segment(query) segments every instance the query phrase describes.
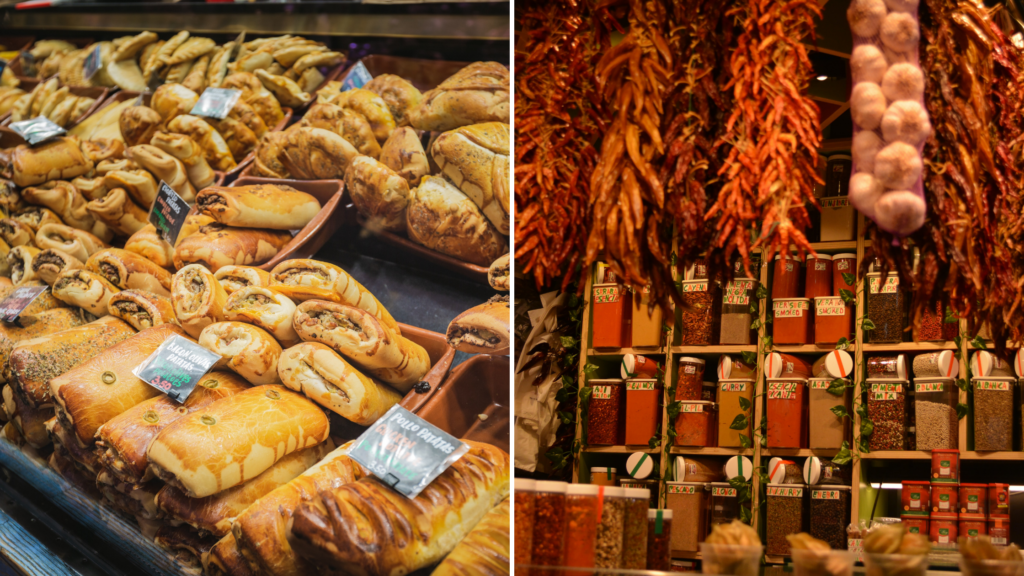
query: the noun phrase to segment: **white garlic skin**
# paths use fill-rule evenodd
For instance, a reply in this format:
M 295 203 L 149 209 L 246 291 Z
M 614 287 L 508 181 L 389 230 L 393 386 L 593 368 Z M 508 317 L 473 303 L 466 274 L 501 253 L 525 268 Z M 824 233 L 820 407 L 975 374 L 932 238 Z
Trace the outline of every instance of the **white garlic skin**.
M 875 207 L 878 201 L 884 193 L 884 188 L 870 173 L 858 172 L 851 177 L 849 184 L 849 200 L 854 208 L 868 217 L 874 219 L 875 217 Z
M 854 82 L 869 82 L 880 84 L 888 67 L 888 64 L 883 53 L 876 46 L 869 44 L 862 44 L 854 49 L 851 55 L 850 62 L 851 71 Z
M 878 34 L 887 12 L 884 0 L 852 0 L 847 11 L 847 17 L 852 33 L 862 37 L 869 38 Z
M 903 100 L 892 103 L 883 116 L 881 123 L 882 134 L 886 142 L 904 142 L 917 148 L 930 136 L 932 129 L 927 112 L 918 102 L 910 100 Z
M 887 107 L 887 101 L 879 85 L 869 82 L 860 82 L 855 85 L 851 94 L 850 102 L 851 106 L 851 116 L 855 124 L 863 130 L 874 130 L 878 128 Z
M 896 12 L 916 13 L 918 6 L 918 0 L 884 0 L 885 3 L 889 10 Z
M 926 203 L 919 195 L 907 190 L 898 190 L 884 193 L 876 204 L 874 220 L 882 228 L 902 236 L 906 236 L 920 229 L 926 218 Z
M 910 52 L 917 47 L 920 39 L 920 33 L 917 20 L 912 16 L 904 12 L 892 12 L 885 17 L 879 29 L 879 35 L 883 44 L 898 53 Z
M 884 145 L 883 141 L 873 131 L 861 130 L 854 137 L 852 142 L 851 155 L 857 171 L 873 174 L 874 170 L 875 157 Z
M 919 101 L 923 99 L 924 89 L 924 77 L 920 68 L 909 63 L 897 63 L 888 68 L 883 77 L 881 87 L 883 93 L 889 101 L 906 100 Z
M 892 190 L 906 190 L 911 188 L 921 176 L 923 165 L 921 158 L 916 148 L 903 142 L 890 143 L 878 153 L 875 158 L 874 175 L 885 188 Z

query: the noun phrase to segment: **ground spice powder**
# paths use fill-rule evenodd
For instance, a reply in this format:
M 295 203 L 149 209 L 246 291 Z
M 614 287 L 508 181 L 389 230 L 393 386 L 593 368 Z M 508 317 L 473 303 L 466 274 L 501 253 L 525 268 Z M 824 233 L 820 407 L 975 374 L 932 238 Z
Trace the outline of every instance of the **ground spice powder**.
M 563 535 L 565 531 L 566 519 L 566 497 L 567 483 L 561 482 L 538 481 L 536 485 L 532 559 L 532 564 L 538 566 L 563 566 Z M 546 576 L 547 571 L 534 570 L 536 576 Z
M 624 542 L 621 568 L 642 570 L 646 567 L 647 541 L 648 534 L 647 517 L 650 501 L 649 491 L 645 489 L 627 489 L 626 494 L 626 502 L 624 514 L 623 543 Z
M 532 565 L 532 541 L 535 512 L 535 495 L 534 490 L 535 482 L 531 480 L 522 480 L 516 479 L 515 484 L 514 501 L 515 529 L 514 533 L 515 551 L 514 561 L 516 565 Z
M 588 406 L 587 429 L 587 443 L 591 445 L 623 445 L 625 441 L 625 390 L 624 381 L 617 379 L 592 379 L 588 384 L 592 389 L 592 395 Z
M 574 484 L 569 486 L 566 498 L 566 523 L 564 553 L 564 565 L 568 567 L 581 568 L 593 568 L 595 559 L 595 544 L 600 511 L 599 495 L 602 491 L 600 486 L 583 484 Z M 580 576 L 588 576 L 593 573 L 575 571 L 571 573 Z

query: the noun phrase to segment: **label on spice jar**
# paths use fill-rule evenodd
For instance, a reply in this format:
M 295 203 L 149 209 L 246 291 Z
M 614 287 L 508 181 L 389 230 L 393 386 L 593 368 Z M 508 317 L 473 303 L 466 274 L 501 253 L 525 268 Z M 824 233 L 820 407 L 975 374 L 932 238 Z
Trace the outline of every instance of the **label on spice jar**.
M 1006 382 L 982 380 L 974 380 L 975 390 L 1000 391 L 1010 391 L 1010 383 Z
M 611 399 L 612 386 L 592 386 L 592 399 Z
M 911 493 L 910 508 L 913 509 L 921 509 L 921 494 L 917 492 Z
M 696 372 L 696 367 L 692 365 L 687 365 L 683 366 L 683 373 L 686 374 L 695 374 Z
M 816 316 L 844 316 L 846 313 L 846 306 L 842 299 L 842 298 L 837 297 L 835 298 L 820 298 L 816 299 Z
M 778 486 L 769 486 L 767 490 L 767 495 L 770 496 L 793 497 L 802 497 L 803 493 L 803 488 L 799 488 Z
M 745 392 L 747 389 L 747 382 L 728 382 L 720 384 L 720 391 L 725 392 Z
M 836 268 L 841 271 L 849 269 L 850 265 L 850 259 L 840 259 L 836 261 Z
M 657 381 L 644 382 L 646 381 L 642 381 L 638 382 L 626 382 L 626 391 L 638 391 L 655 390 L 657 386 Z
M 594 287 L 594 295 L 595 303 L 614 303 L 620 301 L 620 291 L 619 286 Z
M 945 386 L 943 382 L 926 382 L 924 383 L 915 383 L 915 388 L 916 392 L 920 393 L 937 392 L 942 392 Z
M 830 388 L 832 381 L 827 379 L 817 379 L 809 382 L 810 389 L 815 390 L 826 390 Z
M 708 288 L 708 282 L 688 282 L 683 284 L 683 293 L 696 292 L 707 292 Z
M 894 383 L 872 383 L 870 400 L 880 401 L 897 400 L 902 392 L 902 385 Z
M 942 476 L 948 476 L 950 473 L 951 465 L 951 461 L 947 460 L 940 460 L 939 475 Z
M 827 500 L 840 500 L 840 490 L 835 490 L 819 489 L 817 490 L 812 490 L 811 497 L 812 499 Z
M 775 318 L 794 317 L 804 317 L 804 310 L 809 310 L 809 302 L 800 300 L 773 301 L 773 302 L 774 314 Z
M 675 485 L 669 484 L 667 492 L 669 494 L 689 494 L 691 495 L 696 494 L 696 486 L 692 485 Z
M 737 493 L 735 488 L 727 487 L 712 487 L 712 496 L 736 497 Z
M 909 533 L 919 534 L 920 532 L 920 527 L 918 526 L 910 526 L 908 530 Z
M 882 279 L 878 277 L 869 278 L 869 288 L 871 294 L 883 293 L 894 293 L 898 292 L 899 280 L 898 276 L 888 275 L 885 280 L 884 287 L 882 284 Z
M 970 537 L 976 537 L 980 534 L 979 533 L 978 529 L 968 529 L 966 534 Z
M 826 266 L 825 261 L 819 259 L 815 259 L 814 270 L 817 271 L 825 271 L 827 268 L 827 264 Z
M 754 287 L 754 280 L 740 280 L 731 282 L 727 284 L 723 294 L 723 304 L 749 305 L 749 293 Z
M 683 404 L 681 408 L 681 413 L 703 413 L 703 404 Z
M 1007 537 L 1001 537 L 992 535 L 990 538 L 992 545 L 1006 545 L 1007 541 Z
M 818 200 L 820 204 L 821 208 L 832 208 L 830 209 L 844 208 L 850 206 L 849 200 L 849 196 L 835 196 L 837 197 L 819 198 Z
M 769 383 L 768 399 L 782 399 L 787 400 L 795 398 L 798 384 L 794 382 L 790 382 L 786 383 Z

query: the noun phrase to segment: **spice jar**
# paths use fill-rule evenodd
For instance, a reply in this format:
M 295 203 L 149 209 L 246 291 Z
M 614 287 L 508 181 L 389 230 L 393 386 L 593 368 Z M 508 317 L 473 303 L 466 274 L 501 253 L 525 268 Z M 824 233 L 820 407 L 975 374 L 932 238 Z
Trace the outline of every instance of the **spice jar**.
M 933 513 L 930 519 L 930 541 L 935 544 L 943 545 L 954 544 L 957 542 L 958 529 L 958 515 L 954 513 Z
M 624 354 L 622 361 L 620 371 L 623 380 L 631 378 L 649 379 L 658 377 L 659 364 L 655 361 L 645 356 L 632 354 Z
M 936 341 L 951 341 L 957 336 L 959 329 L 959 321 L 945 322 L 945 312 L 948 302 L 948 298 L 943 298 L 924 308 L 921 319 L 920 328 L 914 326 L 913 331 L 914 340 L 919 342 Z
M 987 514 L 987 484 L 975 483 L 963 483 L 959 485 L 959 493 L 958 497 L 959 507 L 959 512 L 962 516 L 979 515 L 983 517 Z
M 661 390 L 659 382 L 653 379 L 631 379 L 626 381 L 626 424 L 625 441 L 626 445 L 647 444 L 653 435 L 660 434 L 661 415 L 662 410 L 660 406 Z
M 665 509 L 648 509 L 647 535 L 646 542 L 647 570 L 664 571 L 669 571 L 671 567 L 671 547 L 672 537 L 673 511 Z
M 617 284 L 594 284 L 593 289 L 593 311 L 592 348 L 620 348 L 629 347 L 631 343 L 631 329 L 630 325 L 632 308 L 629 304 L 629 296 L 624 287 Z
M 663 345 L 663 336 L 665 332 L 663 328 L 662 308 L 656 303 L 651 307 L 650 286 L 646 286 L 641 290 L 641 299 L 629 298 L 632 302 L 631 325 L 631 347 L 659 347 Z
M 975 538 L 981 535 L 987 535 L 987 522 L 984 516 L 960 514 L 959 518 L 958 535 L 968 538 Z
M 724 448 L 738 448 L 742 447 L 740 435 L 746 435 L 748 442 L 752 439 L 750 429 L 750 407 L 752 403 L 754 384 L 754 379 L 730 379 L 719 381 L 718 422 L 718 446 Z M 747 415 L 748 426 L 741 430 L 735 430 L 731 428 L 733 421 L 741 414 Z M 744 409 L 741 398 L 745 399 L 747 408 Z
M 828 296 L 815 298 L 814 333 L 814 341 L 818 344 L 835 344 L 843 338 L 851 339 L 853 335 L 853 306 L 846 303 L 839 297 Z
M 534 566 L 562 566 L 564 561 L 563 537 L 566 524 L 566 495 L 568 484 L 564 482 L 550 481 L 537 481 L 534 486 L 535 492 L 535 506 L 531 561 Z
M 718 342 L 719 336 L 720 299 L 718 295 L 718 284 L 707 280 L 682 281 L 682 292 L 681 299 L 683 303 L 681 310 L 681 344 L 685 346 L 707 346 Z
M 720 524 L 727 524 L 740 518 L 740 506 L 736 489 L 726 482 L 714 482 L 710 484 L 711 488 L 711 516 L 709 530 L 714 526 Z
M 956 410 L 960 391 L 952 378 L 916 378 L 914 382 L 915 390 L 915 408 L 916 450 L 950 449 L 958 447 L 959 421 Z
M 992 353 L 984 350 L 976 351 L 971 357 L 970 364 L 974 377 L 1008 377 L 1013 378 L 1015 375 L 1009 363 Z
M 849 376 L 853 369 L 853 358 L 846 350 L 834 350 L 822 356 L 811 365 L 812 377 L 825 378 L 845 378 Z
M 753 379 L 756 375 L 756 366 L 742 362 L 743 361 L 727 354 L 723 354 L 719 358 L 717 370 L 717 376 L 719 381 L 733 379 Z
M 839 449 L 846 438 L 846 423 L 845 419 L 836 415 L 832 410 L 835 406 L 843 406 L 850 414 L 851 393 L 849 388 L 843 388 L 838 396 L 828 391 L 833 382 L 832 378 L 813 378 L 808 381 L 808 390 L 809 403 L 808 414 L 809 430 L 813 430 L 814 434 L 809 434 L 809 449 Z M 844 386 L 848 384 L 847 380 L 841 379 Z
M 516 478 L 514 482 L 514 513 L 515 517 L 514 536 L 514 542 L 515 550 L 514 561 L 516 565 L 532 565 L 532 542 L 535 513 L 535 481 L 531 479 L 522 479 Z
M 902 482 L 901 499 L 903 516 L 919 514 L 927 516 L 931 506 L 931 484 L 926 481 L 909 481 L 905 480 Z
M 649 494 L 649 506 L 655 507 L 659 506 L 659 496 L 660 498 L 659 488 L 660 480 L 656 479 L 639 479 L 631 478 L 620 480 L 620 487 L 627 489 L 639 489 L 646 490 Z
M 974 450 L 979 451 L 1012 451 L 1013 429 L 1013 414 L 1014 378 L 997 377 L 973 378 L 974 398 L 973 406 L 974 414 Z
M 807 381 L 803 379 L 789 378 L 769 378 L 767 397 L 767 447 L 772 448 L 806 448 L 807 427 L 805 421 L 807 413 L 806 388 Z
M 883 281 L 880 273 L 871 273 L 867 275 L 868 287 L 868 295 L 867 300 L 868 316 L 876 327 L 868 332 L 870 343 L 897 343 L 903 341 L 905 322 L 905 295 L 899 288 L 899 277 L 894 273 L 889 273 Z
M 587 430 L 587 443 L 591 445 L 623 445 L 625 441 L 625 389 L 624 382 L 620 379 L 592 379 L 586 384 L 593 389 L 588 407 Z
M 959 477 L 959 450 L 955 449 L 937 449 L 932 451 L 931 471 L 932 483 L 958 483 Z
M 775 259 L 772 282 L 772 291 L 771 295 L 772 299 L 780 299 L 799 298 L 800 294 L 802 263 L 798 256 L 794 255 L 790 255 L 776 254 Z
M 897 379 L 872 379 L 867 380 L 869 390 L 867 403 L 868 417 L 874 424 L 874 429 L 869 439 L 869 447 L 871 451 L 888 450 L 903 450 L 907 435 L 906 381 Z
M 901 522 L 906 528 L 908 533 L 919 534 L 927 536 L 929 535 L 929 516 L 911 516 L 903 515 L 901 518 Z
M 699 550 L 699 543 L 704 541 L 707 531 L 709 494 L 707 484 L 703 483 L 675 482 L 667 482 L 667 488 L 666 507 L 672 511 L 675 518 L 679 520 L 677 530 L 672 534 L 671 549 L 677 551 L 695 552 Z
M 564 566 L 576 568 L 593 568 L 595 557 L 595 544 L 601 506 L 600 497 L 601 491 L 599 486 L 588 484 L 569 484 L 566 491 L 566 530 L 564 540 Z
M 842 274 L 851 274 L 855 276 L 856 262 L 856 254 L 850 253 L 842 253 L 833 256 L 833 296 L 841 296 L 841 290 L 845 289 L 856 294 L 856 285 L 847 283 Z
M 626 504 L 625 489 L 621 488 L 604 488 L 604 496 L 601 505 L 601 515 L 596 532 L 594 568 L 615 569 L 620 567 L 622 560 L 625 511 Z
M 763 364 L 766 378 L 809 378 L 813 375 L 812 366 L 809 362 L 800 357 L 788 354 L 774 352 L 767 355 L 766 356 Z
M 720 460 L 708 457 L 690 456 L 675 456 L 674 467 L 674 477 L 677 482 L 703 483 L 721 481 L 724 476 L 724 471 Z
M 753 341 L 754 332 L 751 327 L 754 319 L 750 304 L 754 296 L 758 282 L 751 278 L 737 278 L 727 283 L 723 291 L 719 343 L 725 345 L 750 345 Z
M 766 554 L 771 555 L 790 555 L 790 545 L 786 536 L 804 531 L 806 511 L 805 496 L 805 486 L 801 484 L 782 484 L 780 485 L 768 485 L 767 490 L 767 543 Z
M 833 285 L 832 256 L 825 254 L 807 255 L 806 277 L 804 297 L 812 300 L 819 297 L 833 297 Z
M 1009 485 L 1004 483 L 992 483 L 988 485 L 987 497 L 988 501 L 988 514 L 990 518 L 1002 517 L 1009 518 Z
M 876 356 L 869 357 L 866 361 L 867 376 L 869 379 L 876 378 L 881 378 L 898 379 L 902 380 L 907 378 L 905 354 L 897 354 L 899 355 Z
M 955 358 L 953 352 L 949 350 L 919 354 L 914 357 L 912 364 L 914 376 L 918 378 L 956 378 L 959 374 L 959 363 Z
M 815 456 L 810 456 L 804 462 L 802 479 L 805 484 L 812 485 L 849 485 L 852 471 L 848 465 L 842 466 L 826 459 L 821 459 Z
M 988 535 L 993 545 L 1004 546 L 1008 545 L 1009 527 L 1009 518 L 989 518 L 988 523 Z
M 813 327 L 810 306 L 810 300 L 806 298 L 790 298 L 786 299 L 773 299 L 774 320 L 773 325 L 773 340 L 775 344 L 795 344 L 800 345 L 807 344 L 813 341 Z
M 715 382 L 703 381 L 701 400 L 713 402 L 717 402 L 717 385 Z
M 703 384 L 704 379 L 705 361 L 700 358 L 683 356 L 679 358 L 679 365 L 675 396 L 674 400 L 692 401 L 701 400 Z
M 955 484 L 948 484 L 934 483 L 931 489 L 931 509 L 932 513 L 955 513 L 958 509 L 958 486 Z
M 714 403 L 703 401 L 682 401 L 679 414 L 676 419 L 675 426 L 676 435 L 674 441 L 674 445 L 681 446 L 694 446 L 705 447 L 712 446 L 714 441 Z
M 623 548 L 621 569 L 643 570 L 647 567 L 647 513 L 650 502 L 650 491 L 645 489 L 625 489 L 625 497 L 626 501 L 624 513 Z
M 810 535 L 828 543 L 834 549 L 846 549 L 846 532 L 845 528 L 846 520 L 850 515 L 850 508 L 851 488 L 847 486 L 811 486 L 810 512 Z
M 618 477 L 617 473 L 617 469 L 610 467 L 590 467 L 590 483 L 595 485 L 604 486 L 617 486 L 617 481 Z

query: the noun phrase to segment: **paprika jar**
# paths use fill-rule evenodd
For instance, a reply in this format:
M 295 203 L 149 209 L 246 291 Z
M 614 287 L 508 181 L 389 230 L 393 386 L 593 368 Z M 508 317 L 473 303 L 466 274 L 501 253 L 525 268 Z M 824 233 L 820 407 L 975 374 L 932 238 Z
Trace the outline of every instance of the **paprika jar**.
M 647 564 L 647 514 L 651 498 L 650 490 L 645 489 L 625 489 L 626 505 L 625 503 L 623 538 L 623 552 L 620 567 L 627 570 L 644 570 Z
M 596 532 L 595 546 L 594 567 L 604 569 L 616 569 L 620 567 L 622 560 L 626 501 L 624 488 L 604 488 L 600 517 Z
M 989 518 L 988 520 L 988 535 L 993 545 L 1004 546 L 1008 545 L 1009 529 L 1009 518 Z
M 902 510 L 901 515 L 905 517 L 909 515 L 913 515 L 917 514 L 928 516 L 930 512 L 931 502 L 931 484 L 926 481 L 911 481 L 903 480 L 902 485 L 901 496 Z
M 959 327 L 959 319 L 952 322 L 946 322 L 945 310 L 948 305 L 948 298 L 941 298 L 934 303 L 924 308 L 922 314 L 920 325 L 913 328 L 913 334 L 914 340 L 919 342 L 936 341 L 951 341 L 958 335 Z
M 595 485 L 604 486 L 617 486 L 618 477 L 616 468 L 608 467 L 590 467 L 590 483 Z
M 754 365 L 745 363 L 741 360 L 726 354 L 720 356 L 717 369 L 717 374 L 718 380 L 739 379 L 753 379 L 756 375 L 756 366 Z
M 907 439 L 906 381 L 897 379 L 875 379 L 869 378 L 867 382 L 868 386 L 868 394 L 867 403 L 868 417 L 874 424 L 874 429 L 869 438 L 869 447 L 871 451 L 888 450 L 903 450 Z
M 846 521 L 850 516 L 851 487 L 847 486 L 810 486 L 810 514 L 809 531 L 811 536 L 826 542 L 834 549 L 839 550 L 846 548 Z
M 931 490 L 931 511 L 933 514 L 938 513 L 956 513 L 959 508 L 958 501 L 958 495 L 959 493 L 957 484 L 933 484 Z
M 987 534 L 987 521 L 984 516 L 961 514 L 959 518 L 958 534 L 963 537 L 968 538 L 975 538 L 979 536 Z
M 956 409 L 959 399 L 959 389 L 952 378 L 916 378 L 914 382 L 915 392 L 915 408 L 916 450 L 952 449 L 958 447 L 959 431 L 959 420 Z
M 676 436 L 674 440 L 674 445 L 681 446 L 692 446 L 707 447 L 712 445 L 714 433 L 713 427 L 714 419 L 714 403 L 703 401 L 682 401 L 675 425 Z
M 807 509 L 805 493 L 807 488 L 801 484 L 780 484 L 767 486 L 767 505 L 766 528 L 767 535 L 766 554 L 771 555 L 789 555 L 791 550 L 787 535 L 800 533 L 805 531 Z
M 740 515 L 740 506 L 736 489 L 726 482 L 715 482 L 710 484 L 711 488 L 711 510 L 709 531 L 717 524 L 727 524 L 739 519 Z
M 897 355 L 875 356 L 867 358 L 866 363 L 867 375 L 869 379 L 877 378 L 882 379 L 886 378 L 903 380 L 907 378 L 906 363 L 905 355 L 899 354 Z
M 587 425 L 587 443 L 591 445 L 623 445 L 625 441 L 625 385 L 621 379 L 591 379 L 586 385 L 592 388 L 592 392 L 588 407 Z
M 806 387 L 807 381 L 803 379 L 787 378 L 769 378 L 767 388 L 767 447 L 772 448 L 805 448 L 807 432 L 806 419 L 807 414 Z
M 593 568 L 595 559 L 595 545 L 602 504 L 601 500 L 602 492 L 600 486 L 588 484 L 569 484 L 566 490 L 566 529 L 564 541 L 564 566 L 576 568 Z
M 841 296 L 841 290 L 844 289 L 856 294 L 856 254 L 850 253 L 842 253 L 833 256 L 833 296 Z M 854 284 L 847 283 L 844 274 L 854 275 Z
M 514 540 L 515 552 L 514 561 L 516 565 L 532 565 L 532 542 L 535 512 L 535 480 L 514 478 Z
M 808 298 L 812 300 L 819 297 L 833 297 L 833 267 L 832 256 L 825 254 L 807 255 L 806 265 L 804 297 Z
M 962 516 L 967 515 L 981 515 L 983 518 L 987 513 L 987 484 L 977 483 L 961 483 L 959 486 L 959 511 Z
M 751 411 L 754 383 L 754 379 L 729 379 L 719 381 L 718 400 L 719 417 L 718 422 L 718 437 L 717 446 L 723 448 L 739 448 L 743 446 L 739 435 L 746 435 L 748 442 L 752 439 L 750 429 Z M 731 428 L 733 422 L 740 414 L 747 415 L 747 428 L 740 430 L 735 430 Z M 745 399 L 746 410 L 741 399 Z
M 631 324 L 631 347 L 659 347 L 663 345 L 663 336 L 665 332 L 663 326 L 662 308 L 656 302 L 651 309 L 651 301 L 650 286 L 645 286 L 641 292 L 641 298 L 631 298 L 632 303 Z
M 988 485 L 987 495 L 988 503 L 988 514 L 990 518 L 999 517 L 1003 517 L 1008 518 L 1010 513 L 1009 502 L 1009 485 L 1004 483 L 992 483 Z
M 658 377 L 659 364 L 655 361 L 645 356 L 632 354 L 624 354 L 622 361 L 620 371 L 623 379 L 634 378 L 649 379 Z
M 979 451 L 1011 451 L 1013 447 L 1013 401 L 1016 379 L 1003 377 L 985 377 L 972 379 L 974 391 L 973 398 L 974 422 L 974 450 Z
M 811 376 L 821 378 L 846 378 L 852 373 L 854 361 L 851 355 L 846 350 L 834 350 L 822 356 L 811 365 Z
M 707 484 L 703 483 L 679 482 L 667 482 L 666 508 L 672 511 L 674 517 L 679 520 L 678 529 L 672 536 L 671 543 L 671 549 L 677 551 L 695 552 L 699 550 L 699 543 L 704 541 L 707 534 L 709 494 Z
M 647 444 L 653 435 L 660 434 L 660 423 L 662 410 L 660 406 L 661 393 L 661 387 L 657 379 L 631 379 L 626 381 L 626 421 L 625 444 L 629 445 L 642 444 Z
M 623 286 L 616 284 L 594 284 L 593 289 L 593 311 L 592 348 L 622 348 L 629 347 L 631 343 L 631 328 L 630 324 L 632 308 L 629 303 L 629 295 Z
M 809 434 L 808 444 L 810 449 L 840 449 L 843 441 L 847 439 L 845 418 L 838 416 L 831 410 L 838 406 L 844 407 L 848 413 L 852 413 L 851 406 L 851 390 L 847 387 L 848 381 L 844 379 L 839 379 L 844 386 L 838 395 L 832 394 L 829 389 L 835 379 L 829 378 L 813 378 L 808 381 L 808 416 L 809 430 L 813 430 L 814 434 Z
M 800 297 L 802 263 L 798 256 L 777 254 L 775 258 L 772 282 L 772 290 L 771 295 L 772 299 L 787 299 Z
M 959 449 L 938 449 L 932 451 L 931 474 L 931 480 L 933 484 L 940 483 L 950 483 L 957 484 L 959 480 Z
M 875 326 L 873 330 L 867 332 L 870 343 L 898 343 L 903 341 L 906 316 L 905 312 L 906 302 L 904 292 L 900 290 L 898 274 L 889 273 L 883 281 L 880 273 L 869 273 L 867 277 L 868 286 L 867 305 L 867 315 Z
M 839 297 L 828 296 L 815 298 L 814 333 L 814 342 L 818 344 L 835 344 L 843 338 L 851 339 L 853 335 L 853 306 L 846 303 Z
M 681 286 L 682 290 L 681 298 L 683 305 L 680 311 L 680 322 L 681 346 L 708 346 L 718 342 L 719 334 L 719 323 L 721 311 L 721 301 L 717 283 L 706 280 L 683 281 Z
M 691 401 L 701 400 L 704 379 L 705 361 L 699 357 L 679 357 L 678 370 L 678 375 L 674 400 Z
M 901 518 L 901 522 L 905 527 L 908 533 L 919 534 L 929 537 L 930 527 L 929 516 L 911 516 L 903 515 Z
M 717 402 L 717 383 L 708 381 L 703 382 L 701 400 L 706 401 Z
M 810 300 L 806 298 L 777 298 L 772 301 L 774 318 L 773 325 L 773 343 L 778 344 L 792 344 L 803 345 L 813 342 L 813 333 L 812 316 L 810 308 Z
M 673 511 L 666 509 L 648 509 L 648 516 L 646 546 L 646 553 L 647 561 L 645 569 L 655 571 L 669 571 L 671 567 L 671 545 L 673 533 Z
M 764 369 L 766 378 L 801 378 L 806 379 L 812 377 L 813 373 L 812 364 L 800 357 L 788 354 L 774 352 L 766 355 L 764 362 Z
M 933 513 L 930 519 L 930 541 L 935 544 L 944 545 L 954 544 L 957 542 L 958 528 L 958 515 L 954 513 Z
M 531 557 L 532 564 L 536 566 L 564 566 L 564 538 L 566 523 L 566 495 L 568 484 L 564 482 L 552 481 L 537 481 L 535 485 L 534 524 L 532 540 L 533 547 Z
M 722 303 L 722 314 L 720 324 L 720 334 L 719 343 L 725 345 L 750 345 L 754 340 L 754 333 L 752 326 L 755 316 L 751 311 L 750 303 L 754 299 L 758 281 L 751 278 L 736 278 L 732 281 L 727 283 L 723 290 Z

